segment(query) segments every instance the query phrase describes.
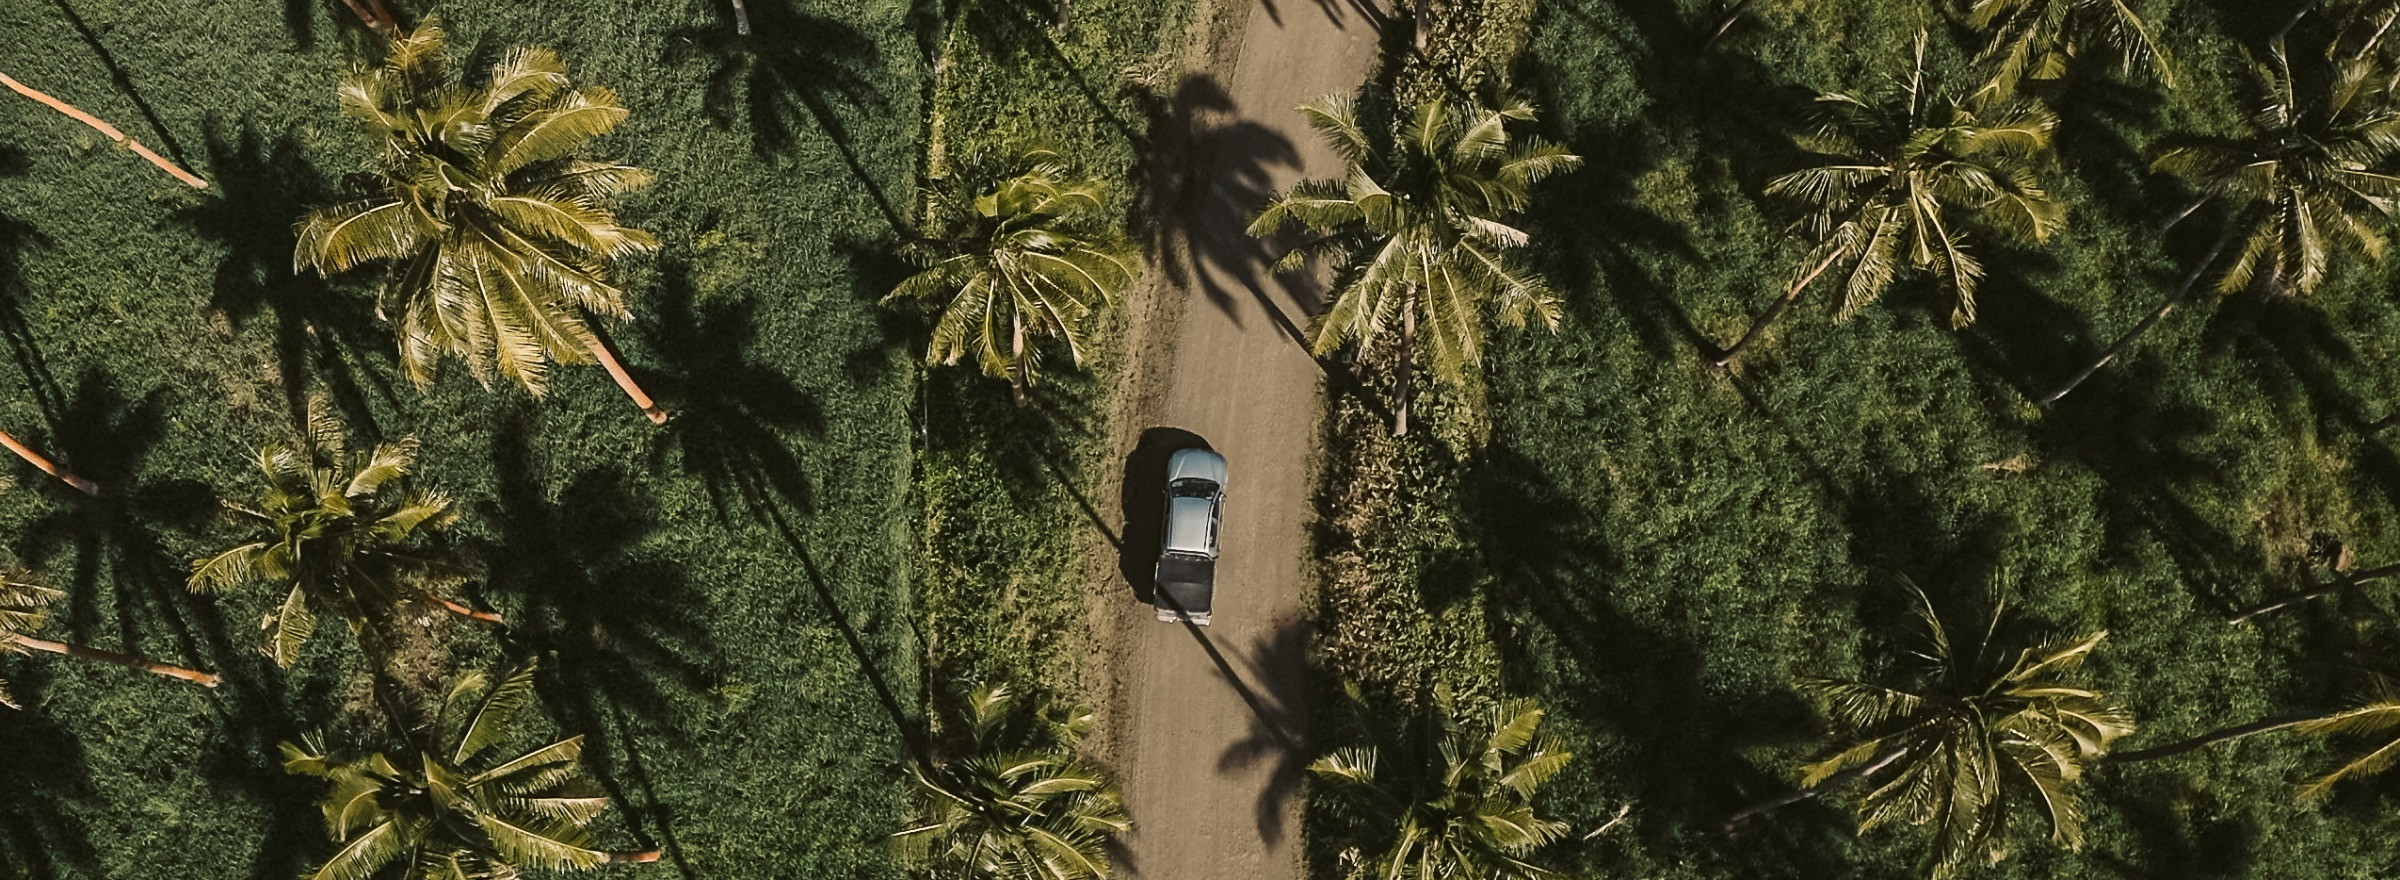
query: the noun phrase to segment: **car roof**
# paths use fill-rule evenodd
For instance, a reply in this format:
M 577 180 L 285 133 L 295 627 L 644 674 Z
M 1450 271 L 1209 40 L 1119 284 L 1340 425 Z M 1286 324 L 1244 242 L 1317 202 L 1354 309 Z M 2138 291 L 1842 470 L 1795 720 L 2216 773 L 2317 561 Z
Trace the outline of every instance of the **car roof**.
M 1214 504 L 1213 499 L 1198 497 L 1176 497 L 1168 499 L 1164 546 L 1165 550 L 1207 554 L 1214 552 L 1211 524 L 1211 510 Z
M 1197 478 L 1224 486 L 1227 473 L 1226 463 L 1222 456 L 1210 450 L 1202 448 L 1190 448 L 1176 451 L 1169 459 L 1167 470 L 1167 482 L 1171 484 L 1179 480 Z

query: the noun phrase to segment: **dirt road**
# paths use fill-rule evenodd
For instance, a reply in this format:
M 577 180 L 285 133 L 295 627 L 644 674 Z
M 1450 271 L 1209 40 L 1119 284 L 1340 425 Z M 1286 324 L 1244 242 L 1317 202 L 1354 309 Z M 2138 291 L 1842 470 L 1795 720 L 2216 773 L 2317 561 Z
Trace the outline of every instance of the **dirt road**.
M 1301 875 L 1297 797 L 1305 760 L 1307 619 L 1302 593 L 1310 469 L 1322 374 L 1299 339 L 1321 292 L 1306 280 L 1271 275 L 1266 250 L 1243 233 L 1249 216 L 1268 195 L 1303 177 L 1334 177 L 1343 169 L 1293 109 L 1304 101 L 1352 90 L 1365 79 L 1377 47 L 1376 16 L 1365 0 L 1243 0 L 1252 8 L 1209 71 L 1185 78 L 1175 102 L 1188 139 L 1161 159 L 1169 178 L 1155 295 L 1169 299 L 1147 319 L 1174 332 L 1143 347 L 1137 363 L 1148 400 L 1136 409 L 1140 437 L 1131 438 L 1121 508 L 1126 516 L 1123 593 L 1102 626 L 1111 663 L 1110 752 L 1124 778 L 1135 827 L 1120 856 L 1121 875 L 1149 880 L 1297 880 Z M 1155 553 L 1164 457 L 1175 448 L 1203 444 L 1225 455 L 1230 467 L 1213 627 L 1158 623 L 1147 606 L 1149 569 Z

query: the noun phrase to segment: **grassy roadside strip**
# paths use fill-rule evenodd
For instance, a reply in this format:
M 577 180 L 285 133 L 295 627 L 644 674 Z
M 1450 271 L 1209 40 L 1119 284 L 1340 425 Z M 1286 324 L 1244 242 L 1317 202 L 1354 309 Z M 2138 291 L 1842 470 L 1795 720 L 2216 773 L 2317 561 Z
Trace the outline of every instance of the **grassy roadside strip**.
M 929 687 L 959 690 L 976 683 L 1008 681 L 1058 694 L 1080 695 L 1079 662 L 1090 640 L 1085 613 L 1090 557 L 1109 550 L 1116 488 L 1108 422 L 1127 365 L 1120 344 L 1097 344 L 1084 372 L 1054 364 L 1021 408 L 1012 404 L 1005 384 L 959 368 L 931 369 L 917 407 L 922 434 L 917 489 L 923 512 L 918 586 L 927 647 Z M 1108 185 L 1135 241 L 1146 241 L 1144 183 L 1152 133 L 1163 119 L 1192 4 L 1183 0 L 1076 0 L 1071 27 L 1059 32 L 1049 13 L 1027 13 L 1023 4 L 992 2 L 950 24 L 941 41 L 948 53 L 938 66 L 927 124 L 927 172 L 937 175 L 949 157 L 1037 142 L 1058 148 Z M 1123 338 L 1128 310 L 1120 309 L 1098 336 L 1106 341 Z

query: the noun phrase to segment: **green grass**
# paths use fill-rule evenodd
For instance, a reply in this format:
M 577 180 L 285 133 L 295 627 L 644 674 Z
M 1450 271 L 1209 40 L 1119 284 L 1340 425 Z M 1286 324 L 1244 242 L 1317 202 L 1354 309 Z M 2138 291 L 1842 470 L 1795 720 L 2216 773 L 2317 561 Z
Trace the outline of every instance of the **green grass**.
M 1542 699 L 1579 756 L 1544 801 L 1583 835 L 1631 803 L 1630 826 L 1553 847 L 1545 860 L 1585 877 L 1789 878 L 1914 876 L 1922 839 L 1906 827 L 1853 836 L 1840 798 L 1784 810 L 1734 838 L 1717 829 L 1745 801 L 1784 790 L 1825 746 L 1815 714 L 1791 687 L 1800 677 L 1874 675 L 1907 643 L 1906 581 L 1960 609 L 2004 574 L 2017 607 L 2058 632 L 2109 629 L 2092 674 L 2141 717 L 2131 749 L 2262 717 L 2335 706 L 2362 690 L 2393 644 L 2388 591 L 2233 627 L 2227 612 L 2325 577 L 2327 547 L 2346 544 L 2364 567 L 2400 557 L 2400 458 L 2361 426 L 2398 406 L 2390 269 L 2352 262 L 2307 303 L 2234 298 L 2182 310 L 2076 395 L 2047 413 L 2029 404 L 2149 311 L 2207 242 L 2204 222 L 2158 239 L 2155 225 L 2188 197 L 2143 170 L 2150 147 L 2172 131 L 2227 131 L 2248 103 L 2239 46 L 2257 46 L 2284 17 L 2231 2 L 2152 3 L 2183 77 L 2177 92 L 2086 82 L 2067 98 L 2049 179 L 2070 207 L 2070 228 L 2046 247 L 1987 247 L 1981 323 L 1949 332 L 1946 306 L 1920 276 L 1844 324 L 1818 290 L 1729 378 L 1703 369 L 1694 337 L 1726 345 L 1783 284 L 1802 247 L 1760 189 L 1796 159 L 1786 137 L 1813 91 L 1866 89 L 1899 72 L 1919 22 L 1931 24 L 1934 66 L 1955 86 L 1969 85 L 1952 7 L 1906 2 L 1765 2 L 1706 58 L 1696 55 L 1725 4 L 1562 0 L 1545 4 L 1514 82 L 1544 108 L 1543 128 L 1589 160 L 1545 195 L 1530 225 L 1570 306 L 1563 332 L 1504 335 L 1490 371 L 1492 437 L 1486 447 L 1390 443 L 1357 397 L 1337 399 L 1326 488 L 1323 642 L 1332 673 L 1407 697 L 1436 681 L 1471 695 L 1524 694 Z M 1992 877 L 2361 877 L 2388 874 L 2396 860 L 2391 781 L 2347 786 L 2321 803 L 2296 803 L 2292 789 L 2352 746 L 2271 735 L 2180 759 L 2103 769 L 2090 783 L 2091 840 L 2079 855 L 2047 843 L 2030 814 Z
M 108 498 L 86 503 L 20 467 L 0 538 L 68 590 L 53 632 L 222 671 L 230 682 L 216 693 L 58 657 L 6 662 L 27 711 L 0 715 L 0 873 L 21 877 L 289 877 L 326 852 L 309 787 L 279 773 L 274 744 L 315 729 L 358 732 L 362 692 L 351 638 L 330 624 L 298 670 L 276 673 L 253 650 L 266 590 L 211 601 L 184 593 L 185 564 L 227 537 L 212 500 L 252 493 L 249 449 L 288 430 L 299 398 L 324 390 L 361 426 L 424 439 L 424 474 L 460 502 L 463 544 L 491 570 L 470 592 L 516 624 L 503 635 L 441 623 L 447 647 L 413 653 L 414 673 L 541 655 L 544 706 L 563 730 L 588 735 L 593 766 L 619 801 L 607 839 L 665 847 L 671 862 L 622 876 L 892 877 L 879 842 L 904 809 L 902 726 L 919 702 L 912 540 L 910 405 L 916 385 L 908 339 L 873 304 L 890 280 L 894 231 L 876 200 L 911 201 L 927 69 L 906 1 L 749 0 L 762 25 L 842 77 L 798 79 L 751 115 L 738 70 L 711 104 L 717 58 L 680 48 L 730 27 L 704 2 L 521 3 L 462 0 L 441 7 L 458 48 L 542 43 L 560 51 L 578 81 L 618 89 L 633 119 L 599 148 L 660 172 L 657 185 L 625 206 L 630 223 L 657 232 L 665 251 L 624 273 L 638 320 L 610 331 L 639 376 L 679 415 L 665 430 L 649 426 L 596 368 L 565 369 L 545 399 L 480 387 L 454 369 L 423 395 L 397 376 L 388 336 L 368 315 L 369 272 L 327 286 L 290 277 L 290 223 L 358 165 L 362 140 L 335 112 L 333 85 L 357 41 L 330 3 L 240 4 L 202 11 L 170 2 L 43 1 L 0 9 L 0 69 L 96 113 L 217 182 L 197 195 L 69 121 L 12 95 L 0 101 L 0 312 L 12 358 L 0 371 L 0 423 L 110 487 Z M 809 36 L 791 32 L 798 11 L 814 14 Z

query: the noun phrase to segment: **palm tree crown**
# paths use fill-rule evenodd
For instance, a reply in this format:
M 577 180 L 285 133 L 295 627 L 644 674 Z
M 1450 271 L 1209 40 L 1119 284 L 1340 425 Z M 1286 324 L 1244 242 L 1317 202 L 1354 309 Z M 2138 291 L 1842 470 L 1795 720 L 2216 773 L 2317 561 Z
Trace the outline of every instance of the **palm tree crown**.
M 2047 148 L 2058 118 L 2038 105 L 2024 102 L 1961 101 L 1938 98 L 1926 76 L 1924 39 L 1921 35 L 1915 49 L 1915 66 L 1902 88 L 1879 103 L 1840 93 L 1820 94 L 1818 104 L 1828 117 L 1824 127 L 1799 139 L 1802 146 L 1824 158 L 1819 164 L 1771 180 L 1765 192 L 1794 201 L 1808 211 L 1805 225 L 1818 243 L 1810 262 L 1819 265 L 1848 264 L 1840 313 L 1845 318 L 1880 297 L 1893 284 L 1903 255 L 1910 266 L 1934 272 L 1954 296 L 1953 327 L 1966 326 L 1976 318 L 1975 292 L 1985 271 L 1969 249 L 1968 220 L 1979 221 L 1995 231 L 2020 239 L 2045 240 L 2061 225 L 2064 209 L 2047 195 L 2025 160 Z
M 1945 876 L 1980 855 L 1997 856 L 2011 799 L 2026 800 L 2049 818 L 2053 839 L 2073 849 L 2082 843 L 2080 784 L 2086 766 L 2105 755 L 2114 741 L 2135 729 L 2129 713 L 2097 691 L 2072 681 L 2072 675 L 2106 635 L 2098 632 L 2071 644 L 2045 643 L 2015 651 L 1995 644 L 2006 612 L 1999 608 L 1973 643 L 1957 644 L 1922 592 L 1916 594 L 1926 639 L 1911 655 L 1919 664 L 1908 682 L 1896 687 L 1848 680 L 1820 680 L 1806 684 L 1850 745 L 1806 770 L 1804 786 L 1815 787 L 1838 775 L 1872 777 L 1874 786 L 1857 806 L 1862 830 L 1893 821 L 1932 826 L 1935 875 Z
M 1055 718 L 1048 712 L 1025 712 L 1016 693 L 1004 685 L 976 689 L 968 698 L 961 736 L 950 757 L 914 771 L 924 802 L 911 826 L 895 835 L 905 859 L 928 878 L 989 880 L 1095 880 L 1109 876 L 1106 841 L 1130 827 L 1116 783 L 1106 773 L 1076 757 L 1074 748 L 1091 727 L 1092 714 L 1078 710 Z
M 2125 0 L 1973 0 L 1968 17 L 1970 26 L 1989 33 L 1989 41 L 1976 60 L 1994 66 L 1993 83 L 2005 92 L 2023 80 L 2055 80 L 2064 77 L 2071 62 L 2096 52 L 2117 55 L 2126 71 L 2145 66 L 2166 87 L 2175 84 L 2170 62 L 2151 36 L 2150 29 Z
M 2301 789 L 2303 799 L 2321 796 L 2341 781 L 2372 776 L 2386 772 L 2400 757 L 2400 699 L 2389 695 L 2388 689 L 2383 695 L 2359 705 L 2294 725 L 2299 732 L 2323 736 L 2362 734 L 2380 735 L 2380 741 L 2374 747 L 2310 782 Z
M 1353 342 L 1367 348 L 1388 331 L 1402 333 L 1400 358 L 1413 359 L 1419 324 L 1428 336 L 1429 362 L 1436 377 L 1457 384 L 1481 361 L 1488 315 L 1515 327 L 1536 320 L 1555 331 L 1561 317 L 1559 298 L 1542 278 L 1522 266 L 1518 254 L 1529 242 L 1527 233 L 1509 224 L 1530 205 L 1532 185 L 1547 177 L 1578 168 L 1582 160 L 1558 145 L 1510 134 L 1510 124 L 1533 121 L 1532 106 L 1516 101 L 1494 109 L 1462 102 L 1430 101 L 1416 107 L 1395 131 L 1387 101 L 1336 96 L 1301 106 L 1312 126 L 1350 166 L 1342 180 L 1306 180 L 1266 204 L 1248 230 L 1263 238 L 1295 224 L 1312 235 L 1278 262 L 1277 271 L 1295 271 L 1314 258 L 1324 260 L 1337 272 L 1332 304 L 1309 326 L 1310 347 L 1321 357 Z
M 546 48 L 515 49 L 504 54 L 478 86 L 452 79 L 443 60 L 444 33 L 431 15 L 415 32 L 392 41 L 385 64 L 344 78 L 339 92 L 344 113 L 361 122 L 380 149 L 370 166 L 371 196 L 311 213 L 300 225 L 295 267 L 331 275 L 377 260 L 400 262 L 377 307 L 396 322 L 403 367 L 419 386 L 429 383 L 441 358 L 460 357 L 487 386 L 495 373 L 539 394 L 551 363 L 614 362 L 586 323 L 582 313 L 628 318 L 623 293 L 609 281 L 608 262 L 657 248 L 650 234 L 620 225 L 606 203 L 612 197 L 647 184 L 652 176 L 642 168 L 576 158 L 585 142 L 613 130 L 628 114 L 606 88 L 570 88 L 563 62 Z M 654 409 L 620 376 L 646 410 Z
M 2333 60 L 2321 88 L 2303 90 L 2279 39 L 2256 70 L 2266 93 L 2246 135 L 2236 138 L 2193 138 L 2158 155 L 2153 168 L 2183 178 L 2205 197 L 2227 201 L 2232 211 L 2226 233 L 2239 247 L 2215 286 L 2222 293 L 2237 292 L 2257 283 L 2274 292 L 2304 297 L 2326 280 L 2332 250 L 2346 246 L 2378 260 L 2386 243 L 2383 229 L 2400 197 L 2400 178 L 2389 173 L 2388 162 L 2400 148 L 2400 110 L 2392 99 L 2392 83 L 2369 55 Z
M 279 665 L 289 666 L 312 634 L 319 614 L 336 614 L 358 631 L 377 625 L 402 598 L 434 602 L 463 615 L 498 620 L 443 599 L 441 592 L 454 579 L 453 566 L 423 539 L 456 520 L 447 496 L 407 481 L 419 448 L 413 436 L 379 445 L 363 457 L 347 453 L 343 428 L 318 400 L 311 403 L 309 436 L 298 446 L 272 444 L 260 450 L 256 462 L 267 482 L 257 508 L 227 504 L 234 516 L 255 523 L 256 539 L 195 562 L 187 585 L 195 591 L 220 592 L 254 581 L 283 587 L 287 595 L 263 623 L 269 634 L 268 652 Z
M 1055 151 L 1035 148 L 1000 159 L 975 157 L 937 186 L 931 229 L 913 253 L 924 268 L 899 284 L 885 299 L 935 301 L 938 314 L 926 356 L 928 364 L 955 364 L 970 356 L 986 375 L 1007 378 L 1020 401 L 1036 374 L 1039 338 L 1063 339 L 1071 360 L 1080 367 L 1094 316 L 1113 303 L 1137 271 L 1130 251 L 1109 214 L 1104 187 L 1077 172 Z
M 38 582 L 30 572 L 14 568 L 0 570 L 0 655 L 20 655 L 28 652 L 28 647 L 20 641 L 20 637 L 31 637 L 40 631 L 47 621 L 47 607 L 63 594 Z M 0 705 L 15 709 L 18 705 L 7 691 L 7 682 L 0 678 Z
M 379 753 L 337 763 L 314 743 L 281 745 L 286 772 L 323 779 L 331 785 L 322 804 L 327 833 L 340 848 L 306 880 L 363 880 L 394 864 L 404 864 L 409 877 L 514 878 L 519 868 L 554 870 L 587 869 L 611 860 L 640 860 L 596 848 L 586 827 L 609 805 L 606 797 L 581 779 L 580 735 L 521 752 L 507 747 L 523 736 L 523 715 L 534 699 L 534 664 L 529 662 L 494 685 L 481 672 L 464 675 L 448 692 L 433 727 L 434 741 L 417 754 L 395 758 Z
M 1371 852 L 1354 855 L 1359 877 L 1482 878 L 1508 880 L 1548 877 L 1553 873 L 1524 860 L 1535 850 L 1566 835 L 1567 824 L 1538 817 L 1532 802 L 1540 787 L 1566 765 L 1572 757 L 1557 740 L 1536 735 L 1545 712 L 1529 700 L 1511 700 L 1494 707 L 1486 729 L 1467 730 L 1443 716 L 1440 741 L 1397 750 L 1389 759 L 1374 746 L 1341 749 L 1311 764 L 1309 769 L 1373 821 Z

